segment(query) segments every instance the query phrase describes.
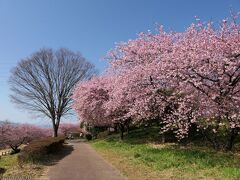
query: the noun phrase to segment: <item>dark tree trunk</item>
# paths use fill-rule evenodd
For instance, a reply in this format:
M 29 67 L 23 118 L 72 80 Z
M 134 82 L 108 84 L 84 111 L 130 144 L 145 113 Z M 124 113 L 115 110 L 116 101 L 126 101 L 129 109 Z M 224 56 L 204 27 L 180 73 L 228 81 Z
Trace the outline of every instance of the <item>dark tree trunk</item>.
M 127 135 L 128 133 L 129 135 L 129 130 L 130 126 L 129 128 L 129 122 L 126 126 Z
M 54 132 L 53 137 L 57 137 L 58 135 L 58 131 L 56 127 L 54 127 Z
M 215 150 L 219 150 L 219 143 L 218 143 L 216 135 L 213 135 L 213 137 L 211 137 L 207 134 L 210 132 L 205 131 L 201 131 L 201 133 L 206 140 L 212 144 L 212 146 Z
M 53 137 L 58 137 L 58 124 L 54 122 L 56 121 L 52 119 L 53 129 Z
M 123 140 L 124 134 L 123 135 L 124 131 L 121 131 L 121 134 L 120 139 Z
M 11 146 L 10 144 L 10 146 L 12 150 L 13 151 L 10 153 L 15 154 L 19 152 L 20 152 L 19 146 Z
M 219 150 L 220 148 L 220 146 L 216 136 L 214 136 L 213 143 L 214 148 L 215 150 Z
M 124 134 L 124 125 L 120 123 L 119 125 L 120 135 L 120 139 L 123 140 Z
M 130 131 L 131 118 L 128 118 L 128 119 L 125 123 L 126 131 L 128 135 Z
M 226 149 L 227 151 L 231 151 L 233 148 L 234 144 L 234 140 L 236 139 L 238 132 L 236 128 L 232 128 L 234 129 L 231 129 L 230 135 Z

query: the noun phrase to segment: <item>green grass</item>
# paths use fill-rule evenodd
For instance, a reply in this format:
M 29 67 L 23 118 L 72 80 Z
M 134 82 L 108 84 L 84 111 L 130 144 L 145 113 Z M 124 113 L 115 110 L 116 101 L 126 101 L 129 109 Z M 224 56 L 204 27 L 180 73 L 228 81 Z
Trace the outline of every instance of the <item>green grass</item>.
M 152 144 L 158 137 L 155 128 L 149 131 L 136 130 L 124 138 L 126 139 L 120 142 L 118 136 L 114 135 L 102 140 L 97 140 L 93 141 L 92 145 L 99 151 L 105 152 L 105 155 L 110 153 L 111 154 L 115 153 L 118 157 L 128 161 L 132 165 L 140 165 L 148 167 L 153 171 L 157 172 L 163 178 L 170 179 L 240 179 L 240 157 L 233 153 L 229 153 L 217 152 L 208 148 L 205 148 L 193 146 L 182 146 L 174 144 Z
M 43 168 L 41 165 L 37 165 L 28 163 L 23 164 L 20 166 L 19 166 L 17 158 L 18 154 L 16 154 L 12 155 L 2 156 L 0 159 L 0 167 L 6 169 L 6 171 L 3 175 L 3 177 L 13 179 L 19 177 L 20 179 L 20 177 L 24 179 L 31 178 L 38 176 L 42 173 Z M 0 178 L 1 180 L 1 176 Z
M 17 162 L 17 155 L 9 155 L 7 156 L 2 156 L 0 159 L 0 167 L 7 169 L 9 169 L 15 166 Z

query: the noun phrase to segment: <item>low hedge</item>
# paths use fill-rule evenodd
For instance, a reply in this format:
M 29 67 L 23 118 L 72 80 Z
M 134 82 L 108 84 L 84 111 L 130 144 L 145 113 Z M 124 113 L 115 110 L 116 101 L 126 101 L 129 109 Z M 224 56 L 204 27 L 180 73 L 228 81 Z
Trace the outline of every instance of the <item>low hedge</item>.
M 54 153 L 60 150 L 62 147 L 65 140 L 65 137 L 63 136 L 59 137 L 50 137 L 32 141 L 30 144 L 23 148 L 23 149 L 18 156 L 18 159 L 19 163 L 25 162 L 28 161 L 37 161 L 41 160 L 45 156 L 49 154 Z

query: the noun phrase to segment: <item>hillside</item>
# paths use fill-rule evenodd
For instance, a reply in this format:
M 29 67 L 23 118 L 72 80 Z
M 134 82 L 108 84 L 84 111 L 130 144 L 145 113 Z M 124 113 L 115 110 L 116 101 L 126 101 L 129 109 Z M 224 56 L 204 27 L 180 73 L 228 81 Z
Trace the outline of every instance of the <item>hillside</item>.
M 125 139 L 123 141 L 119 141 L 119 135 L 117 134 L 109 136 L 104 139 L 93 140 L 92 145 L 105 159 L 111 163 L 130 179 L 204 179 L 236 179 L 240 178 L 240 156 L 236 153 L 217 152 L 204 146 L 198 146 L 190 144 L 184 146 L 173 143 L 166 143 L 164 144 L 158 143 L 159 137 L 157 128 L 150 128 L 148 129 L 141 129 L 133 130 L 129 135 L 125 135 Z

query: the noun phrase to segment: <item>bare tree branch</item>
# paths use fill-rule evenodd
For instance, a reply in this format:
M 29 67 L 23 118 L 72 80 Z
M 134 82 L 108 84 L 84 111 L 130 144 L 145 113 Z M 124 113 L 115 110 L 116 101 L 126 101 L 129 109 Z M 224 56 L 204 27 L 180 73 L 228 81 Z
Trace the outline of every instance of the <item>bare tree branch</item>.
M 93 64 L 90 63 L 78 53 L 75 53 L 67 49 L 61 49 L 54 51 L 51 49 L 41 49 L 28 58 L 21 60 L 17 66 L 12 70 L 12 74 L 9 81 L 12 91 L 11 100 L 22 108 L 27 109 L 35 113 L 46 116 L 52 120 L 54 136 L 57 136 L 58 128 L 61 118 L 66 115 L 71 111 L 72 99 L 71 100 L 72 90 L 79 81 L 86 80 L 92 77 L 96 72 Z

